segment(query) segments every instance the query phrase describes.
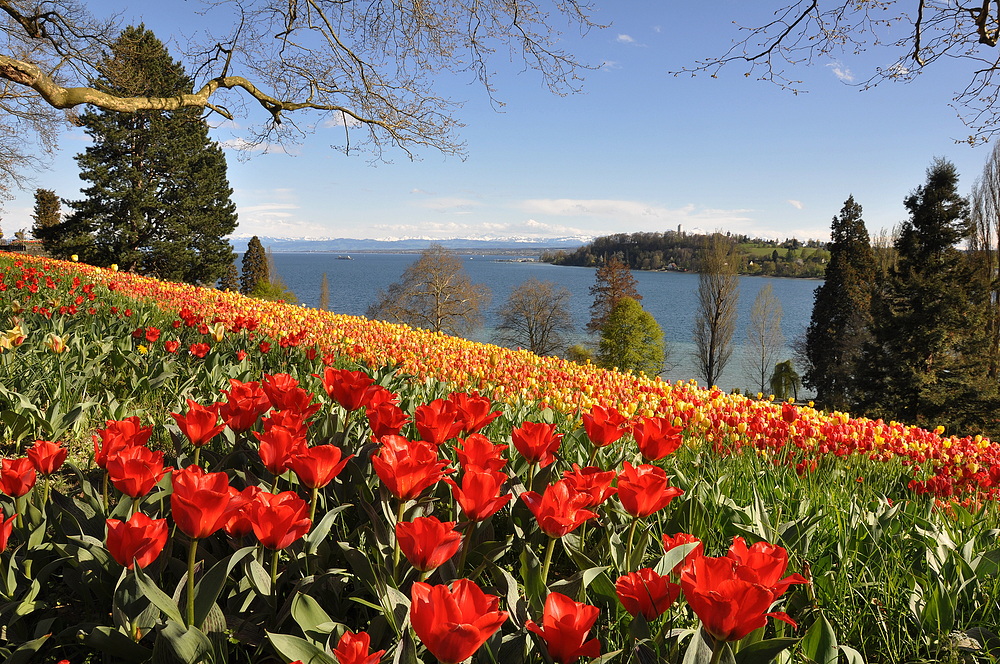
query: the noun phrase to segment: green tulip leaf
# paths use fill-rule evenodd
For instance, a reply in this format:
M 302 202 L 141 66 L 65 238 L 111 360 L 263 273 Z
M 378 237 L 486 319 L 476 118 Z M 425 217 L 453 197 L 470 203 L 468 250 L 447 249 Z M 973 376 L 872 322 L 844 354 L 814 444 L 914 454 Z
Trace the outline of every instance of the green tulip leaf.
M 290 635 L 278 633 L 266 632 L 268 639 L 280 655 L 288 662 L 300 661 L 310 664 L 337 664 L 336 660 L 324 650 L 304 639 Z
M 819 617 L 808 629 L 802 639 L 802 653 L 812 662 L 816 664 L 837 664 L 839 653 L 836 634 L 832 625 L 827 619 L 823 613 L 819 613 Z
M 775 657 L 782 652 L 790 648 L 799 642 L 799 638 L 772 638 L 774 639 L 761 640 L 742 648 L 735 656 L 736 664 L 767 664 L 773 661 Z
M 206 573 L 202 577 L 196 585 L 195 592 L 195 625 L 201 627 L 204 623 L 206 617 L 217 600 L 223 588 L 230 573 L 242 560 L 255 551 L 255 547 L 249 546 L 237 551 L 227 558 L 218 562 Z
M 182 618 L 180 610 L 174 600 L 157 586 L 145 573 L 138 565 L 133 570 L 140 589 L 145 593 L 146 597 L 170 619 L 179 624 L 184 624 L 184 619 Z

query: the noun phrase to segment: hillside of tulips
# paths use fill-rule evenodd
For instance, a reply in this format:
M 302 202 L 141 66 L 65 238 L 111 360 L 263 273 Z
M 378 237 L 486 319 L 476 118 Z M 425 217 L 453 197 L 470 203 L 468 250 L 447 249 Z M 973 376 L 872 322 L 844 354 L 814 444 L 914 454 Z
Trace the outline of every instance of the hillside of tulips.
M 0 253 L 0 658 L 7 662 L 516 663 L 992 662 L 1000 658 L 1000 445 L 982 437 L 954 437 L 893 422 L 874 421 L 571 363 L 384 323 L 59 261 Z

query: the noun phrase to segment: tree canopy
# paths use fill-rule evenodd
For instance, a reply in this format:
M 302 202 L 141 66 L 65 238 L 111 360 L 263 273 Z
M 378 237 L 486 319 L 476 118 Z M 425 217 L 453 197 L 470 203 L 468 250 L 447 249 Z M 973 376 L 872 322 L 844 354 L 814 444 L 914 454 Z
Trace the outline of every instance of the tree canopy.
M 591 318 L 585 328 L 590 332 L 597 332 L 601 331 L 615 305 L 622 299 L 627 297 L 637 301 L 643 299 L 637 289 L 637 281 L 626 263 L 617 255 L 612 255 L 595 272 L 595 283 L 589 288 L 589 294 L 594 297 L 594 301 L 590 308 Z
M 498 320 L 496 336 L 498 343 L 505 345 L 522 347 L 538 355 L 558 354 L 567 347 L 566 335 L 573 331 L 573 321 L 569 308 L 570 290 L 551 281 L 543 281 L 533 277 L 516 287 L 497 313 Z
M 232 248 L 224 238 L 237 227 L 223 150 L 208 137 L 208 126 L 194 109 L 182 109 L 168 112 L 154 110 L 125 114 L 113 111 L 89 110 L 78 119 L 93 141 L 77 158 L 85 182 L 84 199 L 68 203 L 73 211 L 60 225 L 44 229 L 43 238 L 46 249 L 59 257 L 77 253 L 82 260 L 98 265 L 117 264 L 123 268 L 167 279 L 213 285 L 233 259 Z M 181 65 L 172 59 L 162 42 L 143 26 L 123 29 L 99 65 L 93 87 L 116 94 L 182 94 L 192 83 Z
M 378 293 L 376 301 L 367 312 L 368 317 L 402 323 L 434 331 L 459 336 L 467 334 L 480 325 L 482 320 L 482 311 L 491 297 L 490 289 L 482 284 L 473 284 L 464 269 L 460 258 L 439 244 L 433 244 L 423 251 L 418 259 L 405 270 L 399 282 L 394 282 L 385 290 Z
M 449 154 L 462 152 L 455 111 L 462 103 L 439 92 L 435 81 L 441 73 L 459 74 L 480 83 L 493 96 L 493 55 L 510 57 L 539 72 L 545 84 L 558 94 L 575 90 L 582 64 L 560 45 L 561 28 L 588 31 L 592 9 L 584 0 L 485 0 L 474 3 L 451 0 L 408 2 L 269 0 L 250 4 L 235 0 L 206 1 L 200 9 L 180 2 L 177 11 L 191 12 L 192 38 L 179 44 L 188 70 L 195 73 L 195 87 L 181 92 L 134 94 L 105 90 L 91 84 L 102 58 L 121 31 L 116 16 L 96 17 L 83 0 L 46 0 L 40 3 L 0 0 L 0 76 L 7 84 L 0 87 L 0 171 L 18 177 L 22 163 L 41 148 L 52 149 L 60 110 L 71 110 L 85 104 L 105 110 L 132 113 L 144 110 L 198 109 L 229 119 L 250 116 L 247 144 L 294 141 L 317 126 L 343 126 L 340 150 L 370 149 L 378 159 L 385 148 L 399 149 L 409 155 L 428 146 Z M 304 115 L 300 123 L 292 115 Z
M 654 377 L 663 371 L 666 358 L 666 347 L 663 331 L 653 316 L 634 299 L 629 297 L 622 297 L 616 302 L 601 331 L 598 361 L 601 366 L 610 368 L 615 367 L 622 371 L 642 372 Z
M 698 305 L 693 336 L 696 345 L 695 358 L 700 375 L 708 386 L 714 386 L 731 357 L 733 348 L 732 341 L 735 331 L 739 298 L 739 280 L 735 255 L 735 242 L 718 232 L 707 237 L 700 258 Z

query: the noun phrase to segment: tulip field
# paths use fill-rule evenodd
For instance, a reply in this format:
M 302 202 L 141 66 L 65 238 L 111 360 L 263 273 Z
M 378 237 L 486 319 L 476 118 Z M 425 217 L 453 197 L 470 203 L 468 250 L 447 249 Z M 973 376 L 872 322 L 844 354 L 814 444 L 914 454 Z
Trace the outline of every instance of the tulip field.
M 0 253 L 0 662 L 116 662 L 376 664 L 679 663 L 995 662 L 1000 658 L 1000 445 L 980 436 L 959 437 L 897 423 L 870 420 L 582 365 L 394 325 L 72 263 Z

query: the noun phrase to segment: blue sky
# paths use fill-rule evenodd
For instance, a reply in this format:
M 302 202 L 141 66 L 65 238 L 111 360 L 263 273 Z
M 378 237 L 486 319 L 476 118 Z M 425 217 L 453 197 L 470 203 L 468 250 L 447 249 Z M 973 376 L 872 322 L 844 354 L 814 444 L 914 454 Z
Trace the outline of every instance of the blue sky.
M 672 0 L 596 0 L 596 20 L 610 27 L 564 36 L 568 48 L 599 68 L 586 73 L 581 95 L 551 96 L 536 73 L 498 61 L 497 96 L 507 104 L 496 113 L 483 90 L 464 78 L 441 78 L 441 91 L 466 102 L 458 114 L 467 151 L 465 160 L 424 149 L 413 162 L 402 153 L 388 153 L 392 163 L 371 165 L 365 155 L 347 156 L 328 147 L 339 128 L 321 128 L 289 153 L 255 154 L 244 160 L 229 149 L 229 175 L 240 217 L 239 235 L 376 238 L 533 237 L 593 236 L 616 232 L 684 230 L 724 230 L 768 237 L 827 238 L 831 220 L 851 193 L 863 207 L 869 229 L 889 228 L 905 218 L 902 199 L 921 182 L 934 156 L 955 162 L 966 194 L 981 170 L 989 149 L 956 142 L 969 134 L 948 102 L 969 74 L 961 62 L 942 61 L 910 84 L 886 84 L 863 93 L 855 84 L 892 59 L 891 55 L 870 53 L 819 60 L 794 72 L 809 92 L 796 95 L 745 75 L 737 65 L 724 70 L 717 76 L 670 76 L 670 72 L 726 51 L 737 32 L 732 20 L 751 22 L 768 3 L 701 3 Z M 117 10 L 136 23 L 142 20 L 165 42 L 190 29 L 196 2 L 154 3 L 102 2 L 87 3 L 98 16 Z M 64 199 L 78 198 L 81 183 L 73 157 L 88 140 L 79 130 L 66 134 L 50 170 L 36 175 L 35 186 L 54 189 Z M 8 203 L 0 224 L 7 235 L 31 225 L 33 187 Z M 223 125 L 212 136 L 227 145 L 239 139 L 240 131 Z

